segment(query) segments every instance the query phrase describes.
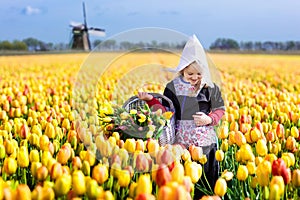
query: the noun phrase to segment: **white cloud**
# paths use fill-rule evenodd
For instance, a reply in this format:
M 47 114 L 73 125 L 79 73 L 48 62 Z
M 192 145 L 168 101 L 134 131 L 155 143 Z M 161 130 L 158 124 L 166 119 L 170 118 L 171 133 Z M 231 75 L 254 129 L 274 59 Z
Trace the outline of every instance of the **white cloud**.
M 27 6 L 23 9 L 22 13 L 26 15 L 33 15 L 40 14 L 41 13 L 41 9 L 32 7 L 33 6 Z

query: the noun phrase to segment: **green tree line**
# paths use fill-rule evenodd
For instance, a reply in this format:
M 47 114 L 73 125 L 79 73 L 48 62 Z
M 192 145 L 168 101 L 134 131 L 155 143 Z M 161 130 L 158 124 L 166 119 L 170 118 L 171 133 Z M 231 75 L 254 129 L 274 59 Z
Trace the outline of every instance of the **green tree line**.
M 264 42 L 258 41 L 243 41 L 239 42 L 233 39 L 227 38 L 218 38 L 209 46 L 209 50 L 222 50 L 255 51 L 300 51 L 300 41 L 292 41 L 280 42 L 268 41 Z M 15 40 L 11 42 L 7 40 L 1 41 L 0 39 L 0 51 L 8 50 L 21 51 L 42 51 L 65 50 L 69 50 L 69 44 L 65 43 L 60 43 L 56 44 L 43 42 L 43 41 L 33 38 L 26 38 L 21 41 L 19 40 Z M 149 47 L 149 46 L 157 48 L 166 49 L 182 49 L 186 41 L 182 41 L 182 43 L 175 43 L 161 42 L 153 41 L 149 43 L 141 42 L 136 43 L 132 42 L 124 41 L 118 43 L 114 40 L 94 40 L 92 43 L 92 47 L 110 51 L 120 50 L 124 50 L 140 48 Z

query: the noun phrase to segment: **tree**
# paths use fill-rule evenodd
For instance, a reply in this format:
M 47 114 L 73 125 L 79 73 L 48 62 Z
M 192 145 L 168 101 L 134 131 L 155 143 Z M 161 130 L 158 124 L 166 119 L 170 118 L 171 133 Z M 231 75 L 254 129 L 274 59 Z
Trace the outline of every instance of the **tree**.
M 0 42 L 0 49 L 3 50 L 12 50 L 12 46 L 13 47 L 11 43 L 7 40 Z
M 94 40 L 93 42 L 93 46 L 92 44 L 93 48 L 95 48 L 103 41 L 96 39 L 98 40 Z
M 40 41 L 34 38 L 30 37 L 31 38 L 27 38 L 22 41 L 27 45 L 29 50 L 34 50 L 38 49 L 39 43 Z
M 103 41 L 101 46 L 106 49 L 109 50 L 114 50 L 116 43 L 116 41 L 114 40 L 110 40 L 112 39 L 104 41 Z
M 232 39 L 219 38 L 208 48 L 212 49 L 229 50 L 238 50 L 240 48 L 238 42 Z
M 28 50 L 28 48 L 26 44 L 26 43 L 23 42 L 18 40 L 14 40 L 12 44 L 12 49 L 15 50 Z
M 296 46 L 294 41 L 290 41 L 286 42 L 286 50 L 294 50 Z

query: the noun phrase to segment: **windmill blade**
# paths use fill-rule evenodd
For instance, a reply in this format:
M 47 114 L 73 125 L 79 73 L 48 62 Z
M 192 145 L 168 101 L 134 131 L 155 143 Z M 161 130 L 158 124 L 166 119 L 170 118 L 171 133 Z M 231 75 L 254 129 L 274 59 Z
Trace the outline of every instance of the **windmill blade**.
M 85 4 L 83 1 L 83 11 L 84 25 L 86 29 L 87 27 L 86 14 Z
M 88 33 L 91 35 L 101 37 L 105 37 L 106 33 L 105 35 L 105 30 L 104 29 L 96 28 L 89 28 Z

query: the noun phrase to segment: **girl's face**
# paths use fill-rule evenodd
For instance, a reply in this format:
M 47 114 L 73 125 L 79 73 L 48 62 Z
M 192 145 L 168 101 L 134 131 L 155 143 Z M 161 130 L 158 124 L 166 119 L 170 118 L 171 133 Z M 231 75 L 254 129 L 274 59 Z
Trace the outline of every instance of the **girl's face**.
M 197 65 L 197 63 L 193 63 L 191 64 L 183 70 L 183 77 L 185 81 L 190 82 L 190 84 L 194 86 L 201 83 L 202 76 L 198 69 L 196 65 Z

